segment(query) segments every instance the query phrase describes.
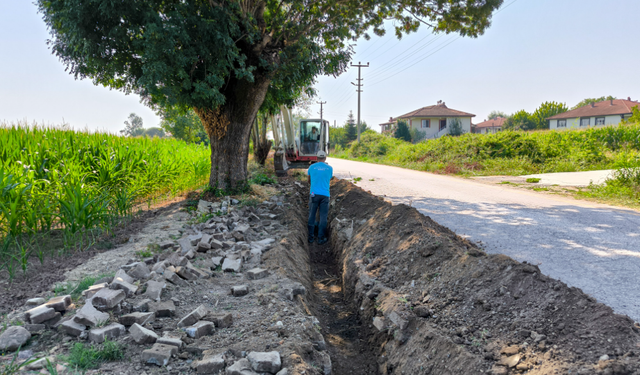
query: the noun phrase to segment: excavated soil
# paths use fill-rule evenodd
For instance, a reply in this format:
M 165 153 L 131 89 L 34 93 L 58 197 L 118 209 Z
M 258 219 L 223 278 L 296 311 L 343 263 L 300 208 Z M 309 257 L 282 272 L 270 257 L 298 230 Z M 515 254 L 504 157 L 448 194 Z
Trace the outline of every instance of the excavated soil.
M 383 374 L 470 374 L 481 373 L 506 374 L 517 373 L 540 374 L 640 374 L 640 366 L 637 355 L 640 350 L 640 330 L 629 317 L 615 314 L 612 309 L 577 289 L 543 275 L 536 266 L 518 262 L 504 255 L 487 255 L 474 244 L 462 238 L 406 205 L 394 206 L 345 181 L 338 181 L 332 185 L 332 197 L 330 206 L 331 249 L 340 266 L 345 299 L 353 302 L 359 319 L 370 324 L 362 327 L 372 335 L 367 345 L 376 352 L 379 372 Z

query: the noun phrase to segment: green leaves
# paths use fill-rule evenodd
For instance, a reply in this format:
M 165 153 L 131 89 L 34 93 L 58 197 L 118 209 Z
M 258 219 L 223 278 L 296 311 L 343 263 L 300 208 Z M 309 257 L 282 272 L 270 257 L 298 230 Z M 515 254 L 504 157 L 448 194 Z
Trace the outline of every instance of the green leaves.
M 395 31 L 398 36 L 417 31 L 420 26 L 430 27 L 434 32 L 459 33 L 464 36 L 476 37 L 489 27 L 492 13 L 504 0 L 407 0 L 327 1 L 311 3 L 300 0 L 258 0 L 219 2 L 198 0 L 168 1 L 53 0 L 38 0 L 39 9 L 51 33 L 50 44 L 54 52 L 77 78 L 91 78 L 95 83 L 129 92 L 135 92 L 164 107 L 178 106 L 204 108 L 215 108 L 232 99 L 233 87 L 242 81 L 253 82 L 256 74 L 271 79 L 268 101 L 278 104 L 289 104 L 320 74 L 338 75 L 345 70 L 353 52 L 351 43 L 371 30 L 377 35 L 384 35 L 384 21 L 396 19 Z

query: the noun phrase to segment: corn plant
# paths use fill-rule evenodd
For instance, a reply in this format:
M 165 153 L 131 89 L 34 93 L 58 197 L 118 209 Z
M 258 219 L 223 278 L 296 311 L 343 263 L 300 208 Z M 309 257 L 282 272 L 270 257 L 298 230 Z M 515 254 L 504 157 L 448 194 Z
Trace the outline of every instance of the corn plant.
M 210 161 L 210 151 L 207 147 L 170 139 L 127 138 L 108 134 L 82 132 L 34 125 L 0 123 L 0 224 L 0 264 L 12 276 L 18 266 L 24 270 L 30 255 L 35 254 L 42 263 L 46 254 L 39 244 L 53 231 L 61 230 L 64 236 L 66 249 L 84 249 L 95 241 L 95 236 L 130 218 L 136 205 L 172 197 L 207 183 Z

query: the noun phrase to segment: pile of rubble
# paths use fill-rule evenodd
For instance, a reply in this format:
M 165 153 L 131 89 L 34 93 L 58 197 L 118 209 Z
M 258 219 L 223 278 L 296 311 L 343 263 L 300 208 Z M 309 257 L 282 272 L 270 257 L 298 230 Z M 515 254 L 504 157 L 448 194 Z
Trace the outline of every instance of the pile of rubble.
M 283 213 L 281 196 L 256 206 L 238 208 L 231 199 L 216 203 L 199 201 L 196 218 L 211 217 L 206 222 L 193 225 L 177 241 L 169 240 L 158 244 L 162 251 L 150 258 L 129 262 L 121 267 L 112 278 L 100 280 L 83 293 L 83 305 L 77 309 L 69 295 L 28 301 L 38 305 L 23 313 L 24 326 L 12 326 L 0 335 L 0 351 L 13 351 L 26 344 L 32 335 L 47 331 L 66 335 L 62 342 L 84 341 L 99 344 L 109 340 L 127 344 L 127 355 L 135 364 L 115 363 L 102 366 L 114 366 L 111 370 L 135 374 L 160 372 L 160 366 L 171 372 L 224 373 L 231 375 L 306 373 L 327 374 L 331 372 L 331 361 L 326 353 L 324 339 L 317 329 L 317 320 L 304 309 L 305 286 L 260 266 L 262 255 L 279 244 L 276 238 L 287 237 L 287 228 L 278 220 Z

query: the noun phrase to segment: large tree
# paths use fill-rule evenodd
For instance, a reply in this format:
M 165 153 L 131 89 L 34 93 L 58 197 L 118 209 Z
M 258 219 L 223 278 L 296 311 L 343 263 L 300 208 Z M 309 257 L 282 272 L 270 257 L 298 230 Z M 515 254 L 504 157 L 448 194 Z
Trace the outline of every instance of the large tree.
M 210 187 L 231 190 L 245 187 L 250 130 L 255 117 L 269 90 L 278 103 L 292 105 L 296 94 L 313 83 L 314 77 L 320 74 L 339 74 L 346 69 L 352 53 L 352 42 L 370 30 L 379 35 L 384 34 L 385 21 L 393 19 L 396 35 L 416 31 L 422 23 L 436 32 L 457 32 L 464 36 L 477 37 L 490 25 L 492 12 L 502 4 L 503 0 L 180 0 L 38 0 L 39 7 L 52 36 L 50 41 L 53 51 L 76 78 L 91 78 L 94 82 L 129 93 L 135 92 L 157 105 L 191 108 L 198 114 L 212 143 Z
M 567 112 L 568 108 L 565 103 L 553 102 L 545 102 L 541 104 L 531 116 L 532 119 L 535 123 L 535 129 L 549 129 L 549 121 L 546 119 L 561 113 Z

